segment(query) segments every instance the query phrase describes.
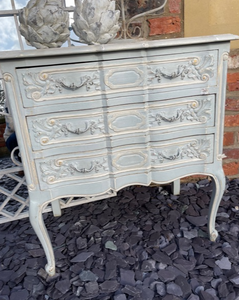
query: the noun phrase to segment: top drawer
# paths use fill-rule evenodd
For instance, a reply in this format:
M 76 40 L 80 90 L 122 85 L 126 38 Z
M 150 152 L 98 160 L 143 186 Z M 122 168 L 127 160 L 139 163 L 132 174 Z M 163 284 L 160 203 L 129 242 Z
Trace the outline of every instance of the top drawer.
M 118 97 L 126 93 L 134 94 L 151 93 L 151 91 L 163 92 L 168 91 L 207 86 L 215 86 L 217 83 L 217 50 L 211 51 L 204 51 L 192 53 L 184 53 L 175 55 L 139 56 L 138 58 L 106 61 L 98 61 L 90 63 L 72 64 L 65 64 L 61 65 L 58 58 L 53 59 L 53 65 L 49 66 L 17 69 L 17 74 L 24 107 L 30 107 L 65 103 L 97 101 L 104 95 L 108 98 Z

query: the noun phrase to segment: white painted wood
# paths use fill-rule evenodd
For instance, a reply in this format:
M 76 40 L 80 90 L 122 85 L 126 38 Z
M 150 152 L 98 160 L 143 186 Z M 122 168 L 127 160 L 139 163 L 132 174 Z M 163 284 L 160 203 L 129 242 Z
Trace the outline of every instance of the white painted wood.
M 100 46 L 74 47 L 69 49 L 45 50 L 6 53 L 0 54 L 0 63 L 13 116 L 30 198 L 30 220 L 45 250 L 48 263 L 46 269 L 51 276 L 55 273 L 55 262 L 52 247 L 41 216 L 45 206 L 54 201 L 55 213 L 59 214 L 62 203 L 56 202 L 60 198 L 68 198 L 81 197 L 83 203 L 101 199 L 106 195 L 115 195 L 117 191 L 130 185 L 164 184 L 174 182 L 174 193 L 179 193 L 180 178 L 197 174 L 209 175 L 215 183 L 215 187 L 210 206 L 208 227 L 211 240 L 216 240 L 215 217 L 226 184 L 222 168 L 222 143 L 224 123 L 225 92 L 229 41 L 238 37 L 231 35 L 206 37 L 156 41 L 141 41 L 129 43 L 114 43 Z
M 57 217 L 61 216 L 62 214 L 60 203 L 60 200 L 56 199 L 58 200 L 55 200 L 51 202 L 52 210 L 54 216 Z
M 180 179 L 178 179 L 176 180 L 171 183 L 172 189 L 173 196 L 174 195 L 179 195 L 180 193 Z

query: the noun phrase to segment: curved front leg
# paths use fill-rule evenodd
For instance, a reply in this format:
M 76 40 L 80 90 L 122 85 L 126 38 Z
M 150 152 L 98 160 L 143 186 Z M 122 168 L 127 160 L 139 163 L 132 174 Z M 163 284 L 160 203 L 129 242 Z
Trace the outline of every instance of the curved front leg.
M 217 212 L 224 192 L 225 190 L 225 176 L 223 171 L 221 168 L 221 171 L 216 174 L 210 175 L 212 179 L 213 184 L 213 188 L 209 209 L 209 214 L 208 219 L 209 217 L 208 224 L 208 228 L 209 236 L 211 241 L 215 241 L 218 236 L 218 232 L 215 228 L 215 224 Z
M 47 260 L 47 264 L 45 267 L 46 272 L 51 276 L 55 275 L 55 261 L 54 254 L 51 242 L 42 217 L 42 212 L 44 205 L 38 203 L 37 200 L 32 200 L 31 198 L 29 208 L 29 216 L 31 224 L 34 230 L 42 245 L 46 255 Z

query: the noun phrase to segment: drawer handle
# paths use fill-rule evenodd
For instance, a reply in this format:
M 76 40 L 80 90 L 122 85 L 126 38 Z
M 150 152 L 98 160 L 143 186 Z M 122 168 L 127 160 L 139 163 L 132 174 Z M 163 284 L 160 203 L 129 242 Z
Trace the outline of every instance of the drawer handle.
M 82 134 L 86 132 L 90 129 L 92 129 L 93 125 L 94 125 L 96 124 L 91 124 L 90 126 L 88 122 L 85 122 L 85 128 L 83 129 L 78 128 L 74 129 L 73 130 L 68 127 L 67 124 L 65 124 L 62 126 L 62 130 L 65 130 L 73 134 L 77 134 L 78 135 Z
M 57 81 L 61 86 L 62 87 L 66 89 L 74 91 L 79 89 L 83 87 L 84 86 L 86 86 L 86 90 L 88 91 L 92 88 L 90 87 L 94 85 L 96 86 L 96 90 L 99 90 L 99 84 L 97 81 L 98 77 L 96 72 L 93 76 L 89 76 L 87 75 L 80 78 L 80 84 L 78 85 L 73 82 L 74 83 L 67 84 L 62 80 L 58 79 Z
M 89 173 L 91 172 L 95 169 L 96 165 L 92 163 L 91 162 L 91 167 L 89 169 L 85 168 L 79 168 L 76 166 L 72 164 L 69 165 L 70 168 L 75 171 L 79 173 Z M 98 172 L 98 170 L 96 170 L 94 171 Z
M 162 120 L 168 122 L 174 122 L 180 119 L 182 116 L 183 111 L 177 111 L 177 115 L 175 116 L 170 117 L 166 117 L 161 114 L 160 113 L 156 114 L 155 118 L 158 122 L 162 122 L 159 120 Z
M 83 79 L 81 79 L 81 83 L 78 85 L 74 84 L 76 83 L 71 83 L 68 85 L 64 83 L 64 82 L 60 80 L 58 81 L 63 88 L 75 91 L 75 90 L 79 89 L 88 83 L 86 82 L 90 80 L 90 78 L 91 77 L 87 76 Z
M 183 152 L 179 149 L 178 149 L 176 154 L 167 156 L 165 153 L 161 152 L 160 154 L 162 157 L 163 158 L 167 160 L 175 160 L 179 158 L 180 158 L 180 157 L 182 153 Z

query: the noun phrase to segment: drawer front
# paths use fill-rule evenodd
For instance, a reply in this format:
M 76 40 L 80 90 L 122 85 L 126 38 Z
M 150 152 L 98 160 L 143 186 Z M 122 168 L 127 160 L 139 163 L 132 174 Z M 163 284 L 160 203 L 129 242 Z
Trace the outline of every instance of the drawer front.
M 199 127 L 213 127 L 215 124 L 215 95 L 208 95 L 204 96 L 198 96 L 182 98 L 174 99 L 155 104 L 154 105 L 150 104 L 149 108 L 148 113 L 149 126 L 150 130 L 172 131 L 190 129 L 195 130 Z
M 48 158 L 36 160 L 35 161 L 41 189 L 44 190 L 51 186 L 55 186 L 71 184 L 76 183 L 80 180 L 86 180 L 90 178 L 93 178 L 105 176 L 109 173 L 108 162 L 108 158 L 106 153 L 101 154 L 97 154 L 89 156 L 85 155 L 81 155 L 78 153 L 73 154 L 67 154 L 59 156 L 53 156 Z
M 96 113 L 90 115 L 90 111 L 88 114 L 83 114 L 78 112 L 61 113 L 55 114 L 48 114 L 37 116 L 27 117 L 27 122 L 30 136 L 32 144 L 32 148 L 34 151 L 56 147 L 61 147 L 67 144 L 83 140 L 87 142 L 88 141 L 94 138 L 100 138 L 104 136 L 106 131 L 104 123 L 104 117 L 102 112 Z
M 148 67 L 148 85 L 149 89 L 162 88 L 160 89 L 167 88 L 174 89 L 178 90 L 192 87 L 192 85 L 201 85 L 206 83 L 208 87 L 209 86 L 215 86 L 217 83 L 217 74 L 218 56 L 217 51 L 209 51 L 205 52 L 185 53 L 176 55 L 168 56 L 161 60 L 157 57 L 149 58 Z
M 75 154 L 65 154 L 47 157 L 43 159 L 36 159 L 35 162 L 41 189 L 46 189 L 52 186 L 66 185 L 76 183 L 88 181 L 95 178 L 99 178 L 105 176 L 109 178 L 116 178 L 118 174 L 125 173 L 134 173 L 139 171 L 148 173 L 152 170 L 194 164 L 213 163 L 214 143 L 214 135 L 200 135 L 194 136 L 162 142 L 152 143 L 141 145 L 137 147 L 132 146 L 128 146 L 96 152 L 90 155 L 77 153 Z
M 80 111 L 65 113 L 46 114 L 37 116 L 27 117 L 27 123 L 33 150 L 35 151 L 59 147 L 63 147 L 67 144 L 84 142 L 89 143 L 97 143 L 98 140 L 106 140 L 110 137 L 123 139 L 131 134 L 133 140 L 136 133 L 147 135 L 158 133 L 159 135 L 166 132 L 175 132 L 179 130 L 184 130 L 213 127 L 215 122 L 214 115 L 215 95 L 209 95 L 205 96 L 200 96 L 171 99 L 147 104 L 128 105 L 109 108 L 103 112 L 103 110 L 96 110 L 81 112 Z
M 195 52 L 195 55 L 187 53 L 172 55 L 154 56 L 144 57 L 139 51 L 139 57 L 132 59 L 75 64 L 63 65 L 51 67 L 40 67 L 28 69 L 17 69 L 17 73 L 24 107 L 42 106 L 47 105 L 89 101 L 98 101 L 103 93 L 109 97 L 120 97 L 119 93 L 131 92 L 136 94 L 149 93 L 158 89 L 163 92 L 169 90 L 176 90 L 201 86 L 215 86 L 217 83 L 217 51 L 205 51 L 203 52 Z M 55 64 L 60 64 L 56 59 Z M 130 104 L 130 97 L 128 101 Z
M 150 159 L 152 168 L 156 168 L 175 167 L 178 165 L 185 165 L 192 164 L 200 162 L 205 163 L 213 163 L 214 147 L 214 135 L 198 135 L 200 136 L 185 137 L 187 138 L 177 139 L 173 141 L 158 143 L 153 144 L 150 150 Z

